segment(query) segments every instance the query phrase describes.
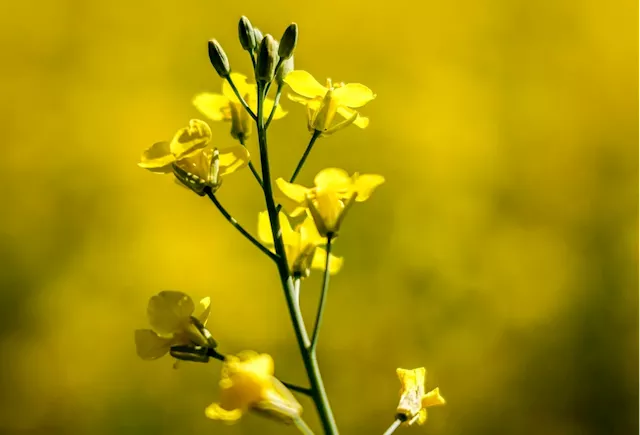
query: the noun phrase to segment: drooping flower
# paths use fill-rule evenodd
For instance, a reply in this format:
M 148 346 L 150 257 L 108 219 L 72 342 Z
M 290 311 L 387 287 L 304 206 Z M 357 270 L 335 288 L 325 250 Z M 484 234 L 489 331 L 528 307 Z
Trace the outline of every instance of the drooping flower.
M 425 394 L 426 369 L 423 367 L 410 370 L 399 368 L 396 371 L 402 385 L 400 392 L 400 400 L 396 412 L 396 418 L 403 420 L 405 425 L 422 424 L 427 420 L 427 412 L 426 408 L 433 406 L 440 406 L 446 403 L 443 397 L 439 393 L 439 387 Z
M 327 168 L 317 174 L 314 181 L 316 187 L 310 188 L 290 183 L 281 178 L 276 179 L 275 198 L 291 216 L 298 216 L 307 209 L 313 218 L 320 235 L 324 236 L 337 234 L 341 224 L 348 210 L 354 202 L 361 202 L 368 199 L 377 186 L 384 182 L 384 177 L 376 174 L 354 174 L 350 177 L 345 170 L 334 168 Z
M 307 215 L 302 223 L 292 229 L 288 219 L 281 211 L 279 217 L 280 227 L 288 261 L 289 269 L 294 276 L 304 278 L 310 274 L 310 269 L 325 270 L 326 264 L 326 250 L 320 246 L 327 244 L 327 239 L 320 235 L 311 216 Z M 267 211 L 259 213 L 258 226 L 258 237 L 269 246 L 274 244 L 269 218 Z M 336 274 L 342 267 L 343 259 L 330 253 L 329 268 L 330 275 Z
M 214 121 L 231 121 L 231 134 L 234 139 L 239 139 L 246 140 L 252 132 L 253 120 L 249 113 L 244 109 L 240 101 L 227 81 L 224 81 L 222 87 L 222 94 L 208 93 L 202 93 L 195 96 L 192 102 L 200 112 L 208 118 Z M 248 84 L 246 76 L 238 73 L 231 73 L 230 77 L 241 95 L 254 114 L 257 113 L 257 89 L 256 84 Z M 274 104 L 273 100 L 266 98 L 264 102 L 263 115 L 265 119 L 269 116 Z M 279 119 L 285 116 L 287 112 L 279 105 L 275 109 L 273 119 Z
M 164 173 L 173 173 L 180 182 L 200 195 L 204 195 L 205 190 L 208 186 L 215 192 L 221 185 L 223 177 L 248 165 L 250 158 L 249 154 L 245 147 L 238 145 L 219 150 L 209 145 L 211 138 L 211 131 L 208 125 L 203 121 L 195 119 L 190 121 L 189 125 L 179 130 L 170 142 L 159 142 L 154 144 L 144 152 L 138 165 L 153 172 Z
M 216 346 L 203 334 L 199 325 L 206 326 L 210 310 L 210 297 L 203 298 L 199 303 L 197 313 L 194 302 L 187 294 L 177 291 L 163 291 L 149 299 L 147 311 L 148 319 L 152 329 L 140 329 L 135 331 L 135 341 L 137 353 L 142 359 L 151 360 L 164 356 L 174 346 L 193 344 L 201 346 Z
M 294 70 L 287 75 L 284 80 L 297 95 L 289 94 L 289 98 L 294 101 L 303 104 L 307 107 L 308 119 L 308 127 L 310 131 L 318 130 L 324 135 L 329 135 L 353 123 L 362 129 L 368 125 L 368 118 L 360 116 L 356 109 L 362 107 L 377 96 L 367 87 L 358 83 L 334 83 L 328 78 L 326 86 L 322 86 L 311 74 L 303 70 Z M 345 118 L 342 122 L 334 123 L 336 113 Z
M 212 404 L 205 409 L 205 413 L 208 418 L 234 424 L 245 413 L 250 410 L 256 411 L 286 423 L 290 423 L 301 415 L 302 407 L 288 389 L 274 376 L 274 366 L 273 359 L 267 354 L 261 354 L 251 351 L 244 351 L 235 356 L 227 356 L 222 368 L 222 378 L 219 384 L 221 388 L 220 402 Z

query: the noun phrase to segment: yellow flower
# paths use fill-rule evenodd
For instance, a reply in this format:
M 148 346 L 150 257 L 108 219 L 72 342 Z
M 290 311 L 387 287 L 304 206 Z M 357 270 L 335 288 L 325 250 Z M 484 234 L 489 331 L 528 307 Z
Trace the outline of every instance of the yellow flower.
M 163 291 L 150 299 L 147 310 L 148 319 L 152 329 L 141 329 L 135 331 L 135 340 L 137 353 L 142 359 L 151 360 L 161 357 L 167 353 L 172 346 L 194 344 L 202 346 L 208 346 L 212 344 L 203 334 L 193 320 L 192 315 L 202 326 L 206 325 L 210 311 L 210 298 L 206 297 L 200 301 L 197 314 L 193 315 L 196 308 L 193 301 L 187 294 L 176 291 Z
M 316 130 L 322 132 L 323 135 L 329 135 L 353 123 L 362 129 L 368 125 L 368 118 L 360 116 L 355 109 L 363 106 L 375 98 L 377 96 L 367 87 L 358 83 L 332 83 L 331 79 L 327 79 L 327 83 L 324 87 L 308 72 L 301 70 L 294 70 L 287 75 L 284 80 L 297 95 L 289 95 L 290 100 L 306 105 L 308 114 L 308 127 L 310 131 Z M 332 124 L 336 114 L 336 112 L 346 119 L 336 124 Z
M 249 137 L 252 130 L 253 120 L 249 114 L 243 107 L 229 83 L 225 80 L 222 86 L 222 94 L 208 93 L 202 93 L 195 96 L 193 102 L 196 108 L 204 115 L 210 119 L 216 121 L 231 121 L 231 134 L 234 139 L 245 139 Z M 230 77 L 241 95 L 254 114 L 257 113 L 257 89 L 256 84 L 248 84 L 246 76 L 238 73 L 231 73 Z M 269 116 L 274 104 L 273 100 L 266 98 L 264 102 L 263 115 L 265 119 Z M 279 119 L 285 116 L 287 112 L 279 105 L 275 109 L 273 119 Z
M 303 278 L 308 276 L 311 268 L 319 270 L 325 270 L 326 262 L 326 250 L 319 246 L 326 244 L 327 240 L 319 234 L 311 217 L 307 215 L 302 223 L 296 226 L 295 231 L 291 227 L 289 221 L 284 214 L 279 214 L 280 225 L 290 271 L 294 276 Z M 264 242 L 270 245 L 274 244 L 268 213 L 264 211 L 259 214 L 258 231 L 259 238 Z M 330 253 L 329 270 L 330 274 L 336 274 L 342 267 L 343 259 Z
M 209 187 L 215 192 L 220 186 L 222 181 L 221 177 L 234 172 L 248 165 L 250 157 L 245 147 L 238 145 L 220 150 L 209 145 L 211 138 L 211 131 L 208 125 L 200 120 L 195 119 L 190 121 L 189 125 L 179 130 L 170 142 L 159 142 L 154 144 L 144 152 L 138 165 L 153 172 L 166 173 L 173 173 L 180 182 L 200 195 L 204 195 L 205 188 Z
M 335 168 L 327 168 L 318 173 L 315 178 L 315 187 L 307 188 L 300 185 L 290 183 L 281 178 L 276 180 L 275 198 L 291 216 L 299 216 L 307 208 L 314 219 L 317 228 L 322 236 L 336 235 L 347 212 L 354 201 L 359 202 L 367 200 L 375 188 L 384 182 L 384 176 L 373 174 L 361 174 L 356 173 L 350 177 L 344 170 Z
M 423 367 L 415 369 L 409 370 L 398 368 L 396 371 L 402 385 L 400 393 L 400 400 L 397 409 L 397 417 L 403 420 L 405 425 L 422 424 L 427 420 L 427 407 L 442 405 L 446 403 L 439 393 L 439 389 L 437 388 L 425 394 L 426 369 Z
M 290 391 L 274 376 L 274 366 L 273 359 L 267 354 L 261 354 L 251 351 L 244 351 L 235 356 L 227 356 L 222 368 L 222 378 L 219 384 L 221 388 L 220 402 L 212 404 L 205 409 L 206 416 L 212 419 L 232 423 L 236 421 L 245 413 L 250 410 L 256 411 L 284 422 L 289 423 L 300 416 L 302 408 Z

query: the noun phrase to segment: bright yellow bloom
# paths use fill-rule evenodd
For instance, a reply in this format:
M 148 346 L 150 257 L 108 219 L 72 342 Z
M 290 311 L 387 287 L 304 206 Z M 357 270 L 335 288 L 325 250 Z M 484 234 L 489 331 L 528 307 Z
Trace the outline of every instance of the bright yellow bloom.
M 222 94 L 208 93 L 202 93 L 195 96 L 193 102 L 196 108 L 204 115 L 210 119 L 216 121 L 231 121 L 231 134 L 234 139 L 245 139 L 249 137 L 252 130 L 253 120 L 249 114 L 243 107 L 229 83 L 225 80 L 222 86 Z M 256 115 L 257 111 L 257 89 L 256 84 L 248 84 L 246 76 L 238 73 L 231 73 L 230 76 L 241 96 Z M 263 115 L 267 120 L 275 102 L 267 97 L 264 102 Z M 279 119 L 285 116 L 287 112 L 279 105 L 275 109 L 273 119 Z
M 141 329 L 135 331 L 135 340 L 137 353 L 142 359 L 149 360 L 156 359 L 166 354 L 172 346 L 193 344 L 206 346 L 210 344 L 199 329 L 194 323 L 192 316 L 201 324 L 206 325 L 210 311 L 210 297 L 202 298 L 199 304 L 197 314 L 193 315 L 196 308 L 193 301 L 187 294 L 176 291 L 163 291 L 150 299 L 147 310 L 148 319 L 152 329 Z
M 426 371 L 424 367 L 415 369 L 409 370 L 398 368 L 396 371 L 402 385 L 400 393 L 400 400 L 397 409 L 397 417 L 403 419 L 405 425 L 422 424 L 427 420 L 427 407 L 442 405 L 446 403 L 439 393 L 439 389 L 437 388 L 425 394 Z
M 368 118 L 360 116 L 355 109 L 363 106 L 375 98 L 377 96 L 367 87 L 358 83 L 332 83 L 331 79 L 327 79 L 327 83 L 324 87 L 308 72 L 301 70 L 294 70 L 287 75 L 284 80 L 297 95 L 289 95 L 290 100 L 306 105 L 308 114 L 308 127 L 310 131 L 316 130 L 322 132 L 323 135 L 329 135 L 353 123 L 362 129 L 368 125 Z M 336 124 L 333 123 L 336 112 L 346 119 Z
M 261 354 L 251 351 L 244 351 L 235 356 L 227 356 L 222 368 L 222 378 L 219 384 L 221 388 L 220 403 L 214 403 L 205 409 L 206 416 L 212 419 L 231 423 L 235 422 L 245 413 L 249 410 L 254 410 L 288 423 L 300 416 L 302 408 L 290 391 L 274 376 L 274 366 L 273 359 L 267 354 Z
M 238 145 L 219 150 L 210 146 L 211 131 L 208 125 L 200 120 L 195 119 L 190 121 L 189 125 L 179 130 L 170 142 L 157 142 L 144 152 L 138 165 L 153 172 L 166 173 L 173 173 L 180 182 L 200 195 L 204 195 L 205 188 L 209 187 L 215 192 L 221 185 L 223 176 L 230 174 L 248 165 L 250 158 L 249 154 L 245 147 Z
M 326 264 L 326 250 L 319 246 L 327 244 L 327 239 L 319 234 L 313 220 L 309 215 L 293 230 L 286 216 L 281 211 L 279 215 L 280 225 L 290 271 L 293 275 L 301 278 L 309 275 L 310 269 L 325 270 Z M 259 238 L 265 243 L 270 245 L 274 244 L 268 213 L 264 211 L 259 214 L 258 231 Z M 342 267 L 343 259 L 330 253 L 329 270 L 330 274 L 336 274 Z
M 348 210 L 354 201 L 361 202 L 368 199 L 376 187 L 384 182 L 384 176 L 373 174 L 361 174 L 356 173 L 350 177 L 345 170 L 334 168 L 327 168 L 318 173 L 315 178 L 315 187 L 307 188 L 300 185 L 290 183 L 281 178 L 276 180 L 275 198 L 291 216 L 299 216 L 306 208 L 310 212 L 321 235 L 325 237 L 329 234 L 336 235 Z

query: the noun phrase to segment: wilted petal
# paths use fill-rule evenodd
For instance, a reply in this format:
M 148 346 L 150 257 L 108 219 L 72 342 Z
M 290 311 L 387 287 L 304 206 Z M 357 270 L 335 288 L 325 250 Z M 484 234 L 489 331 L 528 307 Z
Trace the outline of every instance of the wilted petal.
M 213 403 L 205 409 L 205 416 L 211 419 L 222 421 L 229 424 L 235 423 L 237 421 L 242 417 L 243 411 L 239 408 L 228 410 L 224 409 L 221 405 L 217 403 Z
M 211 120 L 218 121 L 229 119 L 228 115 L 229 99 L 223 95 L 210 93 L 202 93 L 195 96 L 193 100 L 193 104 L 200 112 Z
M 155 143 L 149 148 L 142 153 L 141 160 L 137 165 L 141 167 L 156 172 L 168 173 L 171 172 L 171 164 L 175 161 L 175 157 L 170 153 L 169 142 L 164 141 Z
M 324 97 L 327 91 L 326 87 L 321 85 L 311 74 L 303 70 L 294 70 L 287 75 L 284 80 L 291 88 L 294 92 L 307 98 Z
M 422 397 L 422 405 L 424 408 L 434 406 L 441 406 L 446 404 L 445 400 L 441 395 L 440 397 L 439 388 L 436 388 L 431 391 Z
M 363 175 L 356 176 L 354 182 L 354 189 L 357 194 L 356 201 L 361 202 L 367 200 L 378 186 L 384 183 L 385 180 L 383 176 L 375 174 L 361 174 Z
M 154 331 L 160 334 L 172 334 L 181 331 L 193 313 L 195 308 L 194 304 L 191 298 L 184 293 L 176 291 L 163 291 L 152 297 L 149 302 L 147 312 L 150 324 Z
M 168 353 L 172 344 L 173 340 L 172 338 L 164 338 L 160 337 L 152 330 L 145 329 L 143 330 L 136 330 L 134 335 L 136 347 L 136 351 L 139 357 L 145 360 L 151 360 L 159 358 Z
M 281 178 L 278 178 L 275 183 L 274 196 L 277 202 L 280 203 L 288 214 L 294 217 L 300 215 L 305 209 L 306 197 L 310 190 L 300 185 L 290 183 Z
M 348 107 L 355 108 L 362 107 L 377 96 L 367 87 L 358 83 L 350 83 L 334 89 L 333 95 L 337 100 L 339 105 L 343 105 Z
M 223 176 L 234 172 L 247 166 L 250 160 L 249 152 L 243 145 L 237 145 L 231 147 L 219 150 L 219 176 Z
M 261 401 L 253 405 L 255 409 L 265 413 L 269 416 L 283 421 L 288 423 L 300 417 L 302 411 L 302 407 L 290 391 L 276 378 L 272 376 L 271 381 L 271 388 L 267 389 L 264 394 Z
M 203 148 L 209 143 L 212 135 L 211 130 L 207 123 L 200 120 L 194 119 L 190 121 L 188 126 L 181 129 L 175 134 L 170 144 L 170 152 L 179 159 L 186 155 Z

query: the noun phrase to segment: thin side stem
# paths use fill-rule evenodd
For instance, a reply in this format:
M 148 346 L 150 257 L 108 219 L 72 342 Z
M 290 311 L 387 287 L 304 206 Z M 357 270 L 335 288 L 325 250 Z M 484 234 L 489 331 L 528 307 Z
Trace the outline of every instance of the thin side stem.
M 302 434 L 307 435 L 314 435 L 313 431 L 309 428 L 305 421 L 301 418 L 298 418 L 293 421 L 295 425 Z
M 235 218 L 233 218 L 215 196 L 209 188 L 206 193 L 206 194 L 218 209 L 225 218 L 246 238 L 254 245 L 259 248 L 262 252 L 274 261 L 277 262 L 278 258 L 277 255 L 272 252 L 263 245 L 257 240 L 240 225 Z
M 326 251 L 325 267 L 322 286 L 315 323 L 309 348 L 309 352 L 313 355 L 315 355 L 324 309 L 326 298 L 328 292 L 330 272 L 329 274 L 332 240 L 332 235 L 328 233 Z
M 265 128 L 266 130 L 269 126 L 273 118 L 281 97 L 282 89 L 284 84 L 278 84 L 274 100 L 274 104 L 272 108 L 268 118 L 265 124 Z
M 239 92 L 233 81 L 230 76 L 229 74 L 226 78 L 227 81 L 230 85 L 236 96 L 245 110 L 246 110 L 253 119 L 256 120 L 256 115 L 249 107 L 243 97 Z
M 398 419 L 396 419 L 384 433 L 383 435 L 389 435 L 393 434 L 398 427 L 402 424 L 402 420 Z
M 316 141 L 321 135 L 321 131 L 315 129 L 314 132 L 307 147 L 304 152 L 289 181 L 291 184 L 295 181 L 305 162 L 311 151 Z
M 250 159 L 248 165 L 254 177 L 259 184 L 262 189 L 263 187 L 263 183 L 261 178 L 255 167 Z M 238 140 L 242 146 L 246 148 L 244 137 L 243 135 L 239 135 Z
M 277 265 L 278 271 L 285 295 L 288 310 L 292 321 L 297 342 L 309 380 L 315 406 L 320 418 L 325 434 L 330 435 L 337 435 L 338 431 L 331 411 L 316 358 L 308 352 L 307 348 L 310 343 L 304 325 L 302 315 L 294 297 L 294 284 L 289 269 L 278 217 L 278 210 L 275 203 L 271 181 L 266 132 L 264 125 L 263 109 L 265 94 L 265 84 L 258 82 L 258 103 L 257 126 L 265 200 L 269 216 L 276 253 L 278 257 Z
M 249 52 L 251 59 L 254 71 L 255 71 L 256 67 L 256 58 L 253 52 L 254 51 L 249 51 Z

